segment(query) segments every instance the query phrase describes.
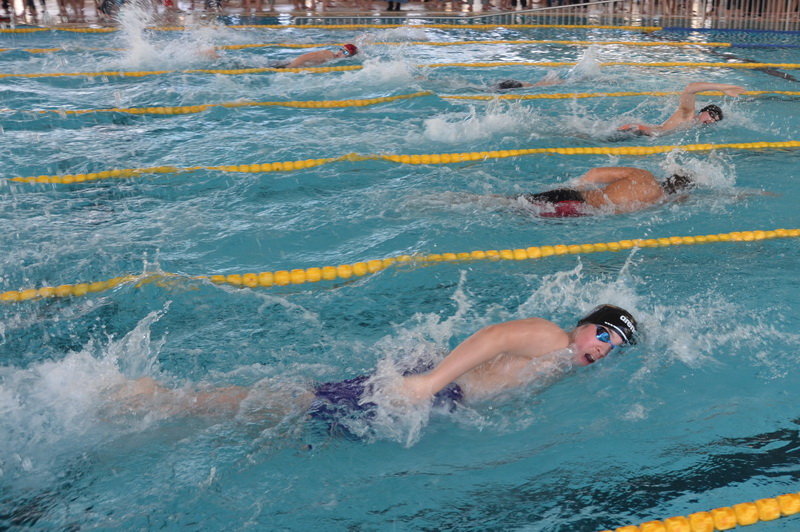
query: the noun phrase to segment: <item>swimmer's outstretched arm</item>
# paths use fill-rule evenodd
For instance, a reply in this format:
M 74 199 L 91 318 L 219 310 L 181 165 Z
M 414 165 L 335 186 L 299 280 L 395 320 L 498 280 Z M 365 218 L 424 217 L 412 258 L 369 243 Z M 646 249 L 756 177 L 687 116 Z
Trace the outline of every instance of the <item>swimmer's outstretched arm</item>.
M 699 82 L 695 82 L 687 85 L 682 92 L 679 106 L 679 110 L 690 115 L 694 114 L 696 103 L 696 94 L 700 92 L 709 91 L 722 91 L 727 95 L 733 97 L 737 97 L 747 90 L 740 86 L 727 84 Z
M 697 93 L 705 91 L 721 91 L 729 96 L 736 97 L 746 91 L 743 87 L 734 85 L 715 83 L 695 82 L 687 85 L 682 92 L 678 108 L 673 115 L 658 128 L 659 132 L 666 132 L 672 130 L 693 119 L 695 115 L 696 101 L 696 97 Z
M 659 126 L 648 125 L 636 123 L 626 124 L 618 128 L 620 131 L 637 130 L 646 135 L 652 135 L 670 132 L 675 129 L 692 120 L 695 116 L 696 98 L 697 93 L 707 91 L 723 91 L 727 96 L 736 97 L 742 94 L 746 89 L 740 86 L 727 84 L 699 82 L 695 82 L 687 85 L 681 93 L 679 104 L 676 110 L 664 123 Z
M 576 181 L 578 188 L 582 185 L 599 184 L 609 184 L 628 179 L 634 179 L 638 177 L 645 178 L 654 178 L 653 174 L 647 170 L 631 167 L 597 167 L 590 170 Z
M 456 347 L 436 368 L 426 374 L 409 376 L 404 378 L 402 393 L 415 402 L 428 399 L 468 372 L 502 355 L 517 356 L 532 359 L 569 346 L 569 335 L 550 321 L 538 318 L 529 318 L 489 326 L 478 331 Z
M 305 53 L 290 62 L 285 68 L 298 68 L 306 66 L 313 66 L 321 64 L 331 60 L 337 56 L 329 50 L 322 50 Z

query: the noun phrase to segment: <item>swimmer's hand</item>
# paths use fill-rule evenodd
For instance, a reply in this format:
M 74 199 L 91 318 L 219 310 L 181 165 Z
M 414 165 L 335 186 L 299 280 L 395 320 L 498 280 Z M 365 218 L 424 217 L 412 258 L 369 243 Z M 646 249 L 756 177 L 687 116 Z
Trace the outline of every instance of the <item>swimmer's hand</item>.
M 618 128 L 618 131 L 637 131 L 645 135 L 652 135 L 653 132 L 651 127 L 641 124 L 629 123 L 631 124 L 626 124 Z
M 401 379 L 388 391 L 395 394 L 398 400 L 405 401 L 412 405 L 416 405 L 429 400 L 435 395 L 431 392 L 431 387 L 426 374 L 418 374 L 406 376 Z
M 727 95 L 733 97 L 737 97 L 746 92 L 746 89 L 740 86 L 730 85 L 725 86 L 720 89 Z

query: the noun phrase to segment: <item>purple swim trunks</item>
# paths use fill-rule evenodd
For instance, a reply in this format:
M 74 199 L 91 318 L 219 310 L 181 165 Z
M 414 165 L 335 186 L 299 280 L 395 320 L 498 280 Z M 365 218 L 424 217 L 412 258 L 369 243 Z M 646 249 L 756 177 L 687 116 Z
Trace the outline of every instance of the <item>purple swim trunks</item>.
M 323 383 L 315 387 L 314 392 L 316 397 L 309 409 L 309 413 L 313 418 L 329 420 L 334 417 L 360 412 L 368 413 L 377 406 L 372 402 L 360 403 L 361 398 L 368 392 L 366 382 L 370 377 L 368 374 L 343 381 Z M 459 404 L 463 403 L 464 393 L 456 383 L 452 383 L 435 395 L 432 403 L 434 407 L 447 409 L 452 412 Z

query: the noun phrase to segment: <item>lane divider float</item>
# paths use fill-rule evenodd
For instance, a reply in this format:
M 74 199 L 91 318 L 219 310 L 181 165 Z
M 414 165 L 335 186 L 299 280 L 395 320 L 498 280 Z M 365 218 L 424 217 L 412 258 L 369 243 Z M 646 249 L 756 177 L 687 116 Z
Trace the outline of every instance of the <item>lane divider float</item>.
M 628 41 L 591 41 L 557 40 L 471 40 L 445 42 L 423 41 L 387 42 L 380 41 L 367 43 L 371 45 L 392 46 L 434 46 L 493 45 L 545 44 L 556 44 L 569 46 L 612 45 L 643 47 L 732 47 L 733 43 L 723 42 L 650 42 Z M 215 50 L 239 50 L 261 48 L 287 48 L 302 49 L 339 46 L 345 43 L 318 43 L 314 44 L 304 43 L 250 43 L 248 44 L 226 45 L 213 46 Z M 57 48 L 0 48 L 0 52 L 21 51 L 35 54 L 46 53 L 87 51 L 124 51 L 128 48 L 102 48 L 90 47 L 77 49 L 71 48 L 55 47 Z
M 28 73 L 0 73 L 0 78 L 20 77 L 25 78 L 80 77 L 140 77 L 180 73 L 185 74 L 204 74 L 237 75 L 255 74 L 272 72 L 307 73 L 323 73 L 362 70 L 362 65 L 292 68 L 273 68 L 267 67 L 236 69 L 200 69 L 145 71 L 116 71 L 82 72 Z M 800 63 L 736 63 L 688 62 L 601 62 L 600 67 L 619 66 L 627 66 L 643 68 L 658 68 L 669 67 L 692 68 L 735 68 L 750 69 L 771 68 L 794 69 L 800 68 Z M 576 66 L 577 62 L 474 62 L 472 63 L 436 63 L 415 65 L 419 68 L 440 68 L 453 67 L 476 68 L 513 67 L 557 67 Z
M 176 70 L 140 71 L 115 71 L 81 72 L 32 73 L 17 74 L 13 73 L 0 73 L 0 78 L 18 77 L 27 78 L 77 77 L 129 77 L 136 78 L 156 75 L 175 74 L 205 74 L 238 75 L 255 74 L 271 72 L 308 73 L 322 73 L 361 70 L 363 66 L 357 65 L 347 66 L 314 67 L 296 68 L 270 68 L 266 67 L 238 69 L 198 69 Z
M 268 106 L 278 106 L 296 108 L 311 108 L 315 109 L 332 108 L 360 107 L 400 100 L 432 95 L 432 91 L 422 91 L 411 94 L 364 99 L 307 101 L 267 102 L 239 101 L 177 106 L 157 106 L 122 108 L 103 108 L 71 110 L 65 109 L 15 110 L 20 113 L 52 113 L 64 116 L 97 113 L 123 113 L 141 115 L 147 114 L 158 115 L 176 115 L 200 113 L 216 107 L 229 108 Z M 678 91 L 646 91 L 644 92 L 619 92 L 573 93 L 481 95 L 439 95 L 440 98 L 454 100 L 514 100 L 559 99 L 609 98 L 639 96 L 650 96 L 665 97 L 679 95 Z M 755 90 L 741 93 L 752 96 L 770 94 L 793 96 L 800 96 L 800 91 L 777 91 Z M 722 91 L 705 91 L 697 94 L 712 96 L 726 96 Z M 0 113 L 16 111 L 11 109 L 0 109 Z
M 748 526 L 759 522 L 770 521 L 800 513 L 800 493 L 789 493 L 772 498 L 768 498 L 737 504 L 730 507 L 722 507 L 706 512 L 699 512 L 683 516 L 672 517 L 667 519 L 645 522 L 638 526 L 632 525 L 616 528 L 614 532 L 709 532 L 730 530 L 739 526 Z M 612 532 L 610 529 L 601 532 Z
M 45 114 L 52 113 L 63 115 L 79 115 L 97 113 L 123 113 L 140 115 L 144 114 L 163 115 L 176 115 L 200 113 L 216 107 L 225 108 L 260 107 L 271 106 L 297 108 L 309 108 L 313 109 L 332 108 L 362 107 L 395 101 L 433 95 L 431 91 L 421 91 L 416 93 L 392 96 L 363 99 L 309 101 L 261 102 L 245 101 L 227 102 L 181 106 L 169 106 L 126 108 L 106 108 L 75 110 L 58 109 L 23 111 L 18 112 Z
M 442 99 L 463 100 L 520 100 L 543 99 L 572 99 L 595 98 L 609 98 L 639 96 L 652 96 L 665 97 L 678 95 L 682 93 L 678 91 L 645 91 L 643 92 L 608 92 L 586 93 L 563 93 L 541 94 L 504 94 L 500 95 L 496 94 L 490 95 L 440 95 Z M 744 92 L 741 94 L 754 96 L 768 94 L 774 94 L 794 96 L 800 96 L 800 91 L 776 91 L 754 90 Z M 725 96 L 722 91 L 704 91 L 696 94 L 702 95 Z
M 676 67 L 709 68 L 742 68 L 746 69 L 775 68 L 793 69 L 800 68 L 800 64 L 796 63 L 749 63 L 693 62 L 645 62 L 613 61 L 599 63 L 601 67 L 618 66 L 626 66 L 647 68 Z M 479 68 L 526 66 L 535 67 L 542 67 L 575 66 L 577 62 L 474 62 L 470 63 L 436 63 L 417 66 L 422 67 L 435 68 L 452 67 Z
M 582 147 L 517 149 L 474 152 L 433 154 L 395 155 L 363 155 L 352 153 L 337 157 L 266 163 L 255 163 L 232 165 L 181 167 L 173 166 L 163 166 L 107 170 L 87 173 L 4 178 L 6 182 L 65 184 L 81 183 L 107 179 L 121 179 L 137 177 L 149 174 L 172 174 L 185 173 L 203 170 L 212 171 L 249 173 L 284 172 L 306 169 L 337 162 L 384 161 L 402 164 L 421 165 L 431 165 L 450 164 L 473 161 L 483 161 L 539 154 L 639 156 L 646 156 L 676 151 L 697 152 L 723 149 L 742 150 L 792 149 L 800 147 L 800 141 L 786 141 L 782 142 L 762 142 L 648 146 Z
M 499 261 L 516 261 L 541 259 L 550 256 L 607 252 L 617 252 L 634 248 L 652 248 L 725 242 L 749 242 L 780 238 L 800 238 L 800 229 L 774 229 L 691 236 L 681 236 L 627 240 L 606 243 L 532 246 L 526 248 L 428 254 L 408 255 L 372 260 L 345 265 L 290 269 L 271 272 L 190 276 L 168 273 L 151 273 L 118 277 L 103 281 L 0 292 L 0 301 L 11 303 L 47 298 L 78 297 L 109 290 L 121 285 L 133 283 L 138 287 L 144 284 L 170 285 L 183 280 L 199 281 L 209 281 L 214 284 L 248 288 L 295 285 L 361 277 L 379 272 L 392 266 L 425 266 L 434 264 L 484 260 Z

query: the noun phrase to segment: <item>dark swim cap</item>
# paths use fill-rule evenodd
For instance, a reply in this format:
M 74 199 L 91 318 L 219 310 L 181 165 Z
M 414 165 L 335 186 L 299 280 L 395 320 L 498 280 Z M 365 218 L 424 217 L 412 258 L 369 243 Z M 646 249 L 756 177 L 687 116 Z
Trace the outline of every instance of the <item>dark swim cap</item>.
M 518 88 L 522 88 L 523 86 L 521 82 L 513 79 L 505 80 L 498 82 L 495 86 L 497 90 L 505 90 Z
M 713 118 L 717 122 L 723 120 L 723 114 L 721 108 L 716 105 L 711 104 L 701 109 L 700 113 L 704 112 L 708 112 L 711 118 Z
M 633 345 L 637 342 L 635 336 L 637 329 L 637 324 L 635 319 L 630 313 L 619 307 L 613 305 L 605 304 L 596 307 L 580 320 L 576 325 L 580 326 L 588 323 L 606 326 L 618 334 L 623 340 L 623 345 Z
M 684 190 L 688 190 L 697 186 L 691 177 L 684 175 L 674 174 L 660 183 L 663 190 L 668 194 L 675 194 Z

